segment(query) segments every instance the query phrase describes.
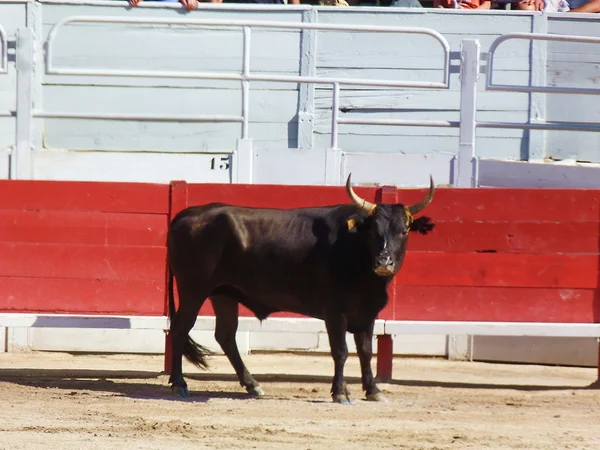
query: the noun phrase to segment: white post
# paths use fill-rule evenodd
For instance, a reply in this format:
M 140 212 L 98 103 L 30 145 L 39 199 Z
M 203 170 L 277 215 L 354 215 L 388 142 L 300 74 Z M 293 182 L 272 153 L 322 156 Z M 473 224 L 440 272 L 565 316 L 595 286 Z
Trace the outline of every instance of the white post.
M 33 174 L 32 165 L 31 133 L 32 123 L 32 100 L 33 78 L 33 58 L 34 54 L 33 43 L 33 34 L 31 30 L 21 26 L 17 31 L 16 42 L 17 95 L 16 102 L 16 144 L 10 158 L 10 179 L 31 179 Z
M 314 122 L 314 108 L 315 84 L 311 83 L 301 83 L 299 87 L 298 124 L 297 147 L 300 149 L 309 150 L 313 148 Z M 317 36 L 317 30 L 304 29 L 301 33 L 301 52 L 300 75 L 310 77 L 316 77 Z M 303 12 L 302 18 L 303 22 L 316 23 L 318 10 L 313 8 Z
M 461 88 L 460 111 L 459 145 L 457 174 L 454 184 L 457 187 L 477 187 L 478 182 L 477 169 L 477 159 L 475 155 L 476 113 L 476 104 L 477 82 L 479 73 L 480 55 L 480 45 L 478 40 L 464 40 L 461 47 L 461 63 L 460 78 Z
M 461 64 L 460 77 L 461 89 L 460 112 L 459 144 L 458 161 L 456 168 L 456 176 L 454 183 L 456 187 L 474 188 L 478 187 L 477 159 L 475 155 L 476 123 L 476 99 L 480 60 L 480 45 L 478 40 L 464 40 L 461 47 Z M 450 360 L 468 360 L 472 359 L 473 337 L 464 335 L 448 335 L 447 353 Z
M 341 178 L 341 152 L 338 146 L 338 127 L 339 105 L 339 100 L 340 90 L 339 83 L 333 83 L 332 104 L 331 131 L 331 141 L 330 146 L 327 150 L 326 154 L 325 169 L 325 185 L 339 185 Z
M 546 86 L 547 82 L 546 78 L 547 72 L 547 55 L 548 41 L 542 40 L 531 40 L 530 71 L 530 85 L 535 86 Z M 529 146 L 527 158 L 530 161 L 543 162 L 546 149 L 547 130 L 528 130 Z M 529 93 L 530 102 L 529 121 L 532 123 L 544 123 L 546 118 L 546 93 Z M 547 15 L 532 15 L 532 33 L 547 34 L 548 30 L 548 19 Z

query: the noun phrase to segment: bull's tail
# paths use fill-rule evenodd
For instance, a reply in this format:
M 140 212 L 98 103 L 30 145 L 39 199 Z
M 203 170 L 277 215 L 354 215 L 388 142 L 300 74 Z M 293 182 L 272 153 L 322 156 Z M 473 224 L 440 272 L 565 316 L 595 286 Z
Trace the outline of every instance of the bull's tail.
M 206 369 L 208 368 L 207 357 L 213 353 L 209 349 L 195 342 L 188 334 L 186 343 L 184 344 L 183 355 L 192 363 L 199 368 Z M 168 265 L 168 291 L 169 301 L 170 333 L 173 337 L 174 329 L 174 322 L 176 319 L 176 315 L 174 293 L 174 286 L 173 281 L 174 277 L 170 265 Z

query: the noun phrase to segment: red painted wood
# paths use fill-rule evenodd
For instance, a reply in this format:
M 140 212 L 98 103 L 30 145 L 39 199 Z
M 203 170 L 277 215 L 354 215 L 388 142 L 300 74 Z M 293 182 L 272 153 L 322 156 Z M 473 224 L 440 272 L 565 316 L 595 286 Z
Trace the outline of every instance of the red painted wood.
M 591 289 L 516 288 L 486 287 L 401 286 L 397 286 L 396 320 L 482 321 L 591 323 L 600 322 L 600 291 Z
M 38 211 L 0 210 L 0 241 L 9 242 L 26 242 L 103 245 L 129 245 L 164 246 L 166 241 L 167 215 L 146 214 L 105 213 L 98 212 Z
M 199 316 L 214 316 L 214 310 L 211 302 L 208 298 L 204 303 L 199 312 Z M 297 318 L 306 318 L 306 316 L 299 314 L 288 312 L 279 312 L 271 315 L 269 317 Z M 255 317 L 255 315 L 248 309 L 242 305 L 239 305 L 239 317 Z
M 164 296 L 164 285 L 161 278 L 141 280 L 106 280 L 84 279 L 9 277 L 0 277 L 0 311 L 7 312 L 27 312 L 81 314 L 145 315 L 162 315 L 162 300 Z
M 523 254 L 483 253 L 454 254 L 439 252 L 408 252 L 402 268 L 394 281 L 402 285 L 455 286 L 485 286 L 571 288 L 593 289 L 598 288 L 599 282 L 598 278 L 600 259 L 600 255 Z
M 436 222 L 436 226 L 432 233 L 425 235 L 417 233 L 411 233 L 408 246 L 409 251 L 436 251 L 454 253 L 462 253 L 492 250 L 499 252 L 520 253 L 600 253 L 600 222 L 573 223 L 567 222 L 560 223 L 552 222 L 458 222 Z
M 422 213 L 441 221 L 452 221 L 456 220 L 469 221 L 546 221 L 591 222 L 598 221 L 600 217 L 600 190 L 568 189 L 513 189 L 481 188 L 475 189 L 437 188 L 432 204 Z M 426 188 L 417 190 L 399 190 L 398 197 L 403 203 L 413 203 L 421 199 L 426 193 Z
M 164 283 L 165 258 L 166 252 L 166 247 L 69 245 L 34 243 L 8 243 L 0 242 L 0 277 L 65 278 L 71 278 L 123 280 L 159 280 Z
M 378 381 L 383 382 L 388 381 L 392 379 L 393 359 L 393 343 L 392 336 L 388 335 L 379 335 L 377 338 L 377 375 Z
M 301 207 L 308 207 L 346 204 L 350 202 L 344 187 L 322 186 L 298 186 L 276 185 L 251 185 L 231 184 L 227 185 L 219 184 L 189 184 L 189 205 L 199 205 L 214 202 L 222 202 L 242 206 L 278 208 L 287 209 Z M 371 202 L 375 201 L 376 188 L 370 187 L 355 187 L 357 194 Z
M 170 185 L 169 221 L 169 224 L 177 214 L 179 212 L 188 206 L 188 184 L 184 181 L 172 181 Z M 169 306 L 168 287 L 165 291 L 164 306 L 164 314 L 169 316 Z M 173 292 L 175 303 L 175 310 L 178 309 L 179 301 L 176 283 L 173 279 Z M 168 286 L 168 263 L 165 256 L 165 285 Z M 167 348 L 169 348 L 167 341 L 165 344 Z
M 189 206 L 189 202 L 188 197 L 189 197 L 188 188 L 189 185 L 184 181 L 172 181 L 170 187 L 171 192 L 169 212 L 169 216 L 171 220 L 174 218 L 177 213 Z M 224 186 L 229 186 L 227 185 L 221 185 Z
M 0 180 L 0 209 L 27 210 L 97 211 L 108 212 L 143 213 L 167 214 L 169 207 L 169 186 L 160 184 L 140 183 L 49 181 L 34 180 Z
M 432 203 L 423 213 L 439 221 L 505 221 L 509 222 L 534 221 L 597 222 L 600 218 L 600 190 L 570 189 L 502 189 L 488 188 L 472 189 L 438 188 Z M 249 185 L 189 184 L 189 202 L 194 205 L 218 201 L 237 205 L 282 208 L 330 205 L 349 202 L 343 187 L 265 185 Z M 426 195 L 427 189 L 400 189 L 397 195 L 398 201 L 407 204 L 417 203 Z M 374 201 L 376 189 L 371 187 L 356 187 L 356 191 L 367 200 Z

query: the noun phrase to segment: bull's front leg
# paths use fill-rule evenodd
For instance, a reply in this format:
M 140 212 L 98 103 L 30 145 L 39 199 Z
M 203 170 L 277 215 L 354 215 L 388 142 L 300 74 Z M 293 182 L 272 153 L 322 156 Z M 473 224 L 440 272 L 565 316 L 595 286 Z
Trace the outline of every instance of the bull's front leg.
M 387 400 L 375 384 L 371 366 L 374 322 L 373 320 L 366 331 L 354 333 L 354 338 L 361 367 L 361 371 L 362 387 L 365 392 L 367 401 L 379 401 L 386 402 Z
M 344 380 L 344 365 L 348 355 L 348 351 L 345 337 L 347 329 L 347 323 L 346 316 L 339 312 L 333 312 L 328 314 L 325 320 L 331 350 L 331 354 L 334 361 L 334 373 L 331 392 L 333 401 L 342 404 L 352 404 L 349 391 Z

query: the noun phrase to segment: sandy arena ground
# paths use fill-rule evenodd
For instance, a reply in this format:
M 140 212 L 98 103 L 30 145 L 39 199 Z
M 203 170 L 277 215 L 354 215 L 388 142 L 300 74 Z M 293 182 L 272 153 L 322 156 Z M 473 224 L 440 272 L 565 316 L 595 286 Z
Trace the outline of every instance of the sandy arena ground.
M 184 365 L 191 393 L 190 400 L 175 400 L 167 386 L 167 376 L 161 375 L 162 357 L 130 355 L 93 356 L 35 352 L 0 355 L 0 449 L 7 449 L 188 449 L 392 449 L 600 449 L 600 390 L 587 388 L 595 379 L 595 369 L 457 362 L 434 359 L 396 359 L 394 363 L 394 381 L 379 385 L 390 401 L 386 404 L 362 401 L 357 358 L 351 355 L 347 364 L 347 379 L 356 403 L 348 407 L 331 403 L 329 393 L 332 363 L 329 357 L 282 354 L 257 354 L 244 358 L 267 394 L 263 399 L 248 399 L 232 374 L 228 361 L 222 356 L 211 357 L 211 370 L 203 373 L 188 364 Z

